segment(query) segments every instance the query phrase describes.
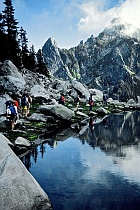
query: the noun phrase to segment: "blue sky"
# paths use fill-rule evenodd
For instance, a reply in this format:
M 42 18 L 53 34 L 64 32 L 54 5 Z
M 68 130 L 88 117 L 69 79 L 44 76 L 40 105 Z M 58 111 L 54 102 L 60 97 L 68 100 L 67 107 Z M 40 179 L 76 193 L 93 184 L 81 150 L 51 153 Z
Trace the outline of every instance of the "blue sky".
M 49 37 L 54 38 L 60 48 L 69 48 L 75 46 L 79 44 L 81 40 L 85 41 L 92 35 L 97 36 L 110 22 L 114 17 L 121 17 L 123 21 L 131 23 L 135 26 L 140 28 L 139 14 L 140 8 L 140 0 L 76 0 L 12 0 L 13 6 L 15 10 L 15 17 L 18 21 L 20 26 L 21 26 L 26 30 L 29 41 L 29 46 L 33 44 L 36 50 L 42 47 Z M 3 0 L 0 0 L 0 11 L 4 8 Z

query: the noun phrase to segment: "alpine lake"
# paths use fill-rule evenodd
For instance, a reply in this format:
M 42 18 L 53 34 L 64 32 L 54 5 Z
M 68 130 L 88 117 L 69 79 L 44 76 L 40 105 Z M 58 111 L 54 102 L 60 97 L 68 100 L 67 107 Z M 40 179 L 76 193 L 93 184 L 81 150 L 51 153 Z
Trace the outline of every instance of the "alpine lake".
M 91 129 L 87 126 L 81 135 L 69 129 L 65 129 L 58 133 L 47 141 L 34 148 L 31 152 L 21 158 L 23 163 L 47 194 L 51 201 L 54 210 L 135 210 L 140 209 L 140 112 L 136 111 L 132 112 L 128 111 L 117 114 L 110 114 L 109 116 L 99 123 L 95 123 L 93 129 Z

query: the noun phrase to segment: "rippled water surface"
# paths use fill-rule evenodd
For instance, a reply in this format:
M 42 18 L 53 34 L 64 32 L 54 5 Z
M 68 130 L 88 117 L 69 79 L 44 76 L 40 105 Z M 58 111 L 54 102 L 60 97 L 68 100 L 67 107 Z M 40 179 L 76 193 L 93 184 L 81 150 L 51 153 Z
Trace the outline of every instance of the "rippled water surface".
M 23 158 L 23 161 L 28 169 L 48 195 L 53 205 L 53 210 L 126 210 L 135 210 L 140 209 L 140 131 L 140 112 L 131 113 L 129 112 L 122 115 L 111 115 L 99 124 L 95 124 L 93 132 L 88 127 L 81 136 L 76 137 L 76 133 L 69 136 L 60 134 L 57 138 L 51 141 L 50 145 L 46 143 L 38 146 L 34 152 Z M 67 135 L 70 131 L 66 131 Z

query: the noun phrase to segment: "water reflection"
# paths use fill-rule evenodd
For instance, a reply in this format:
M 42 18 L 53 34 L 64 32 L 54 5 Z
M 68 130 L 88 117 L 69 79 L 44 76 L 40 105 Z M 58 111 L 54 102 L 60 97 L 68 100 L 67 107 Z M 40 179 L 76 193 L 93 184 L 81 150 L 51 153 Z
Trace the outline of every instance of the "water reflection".
M 79 136 L 83 144 L 85 140 L 87 142 L 94 148 L 96 146 L 100 146 L 100 148 L 108 153 L 112 153 L 117 156 L 121 156 L 121 158 L 123 154 L 121 150 L 121 147 L 125 145 L 135 145 L 139 142 L 140 138 L 140 127 L 138 126 L 140 123 L 140 116 L 139 112 L 133 112 L 135 113 L 129 112 L 127 112 L 123 114 L 111 115 L 107 118 L 104 118 L 100 124 L 96 124 L 96 120 L 94 123 L 94 129 L 92 133 L 88 128 L 82 135 Z
M 49 144 L 42 144 L 33 150 L 28 156 L 23 158 L 23 162 L 45 191 L 49 196 L 53 204 L 54 210 L 91 210 L 95 209 L 100 210 L 123 210 L 127 209 L 135 210 L 139 209 L 140 201 L 140 170 L 139 166 L 140 158 L 140 112 L 128 113 L 116 115 L 111 115 L 107 118 L 102 119 L 101 123 L 98 123 L 100 119 L 92 119 L 94 122 L 94 129 L 89 128 L 89 123 L 83 131 L 80 136 L 73 134 L 70 130 L 66 130 L 56 136 L 56 138 L 50 140 Z
M 89 127 L 92 132 L 94 128 L 94 122 L 93 117 L 90 117 L 89 123 Z

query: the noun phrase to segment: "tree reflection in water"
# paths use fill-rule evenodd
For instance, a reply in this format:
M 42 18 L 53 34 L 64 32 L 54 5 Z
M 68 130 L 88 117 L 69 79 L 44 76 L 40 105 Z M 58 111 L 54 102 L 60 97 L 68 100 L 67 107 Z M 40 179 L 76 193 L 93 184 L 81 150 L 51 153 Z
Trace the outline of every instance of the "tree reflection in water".
M 123 146 L 130 145 L 136 145 L 139 143 L 140 139 L 140 126 L 137 125 L 140 125 L 140 112 L 126 112 L 123 114 L 111 114 L 108 118 L 104 118 L 102 122 L 98 124 L 94 124 L 94 129 L 92 133 L 88 128 L 85 133 L 79 137 L 83 144 L 85 141 L 94 148 L 99 147 L 104 151 L 109 154 L 109 153 L 113 153 L 114 155 L 122 157 L 123 155 L 121 151 L 121 147 Z
M 140 112 L 127 112 L 122 114 L 112 114 L 107 117 L 96 119 L 93 118 L 94 124 L 94 129 L 89 129 L 89 122 L 84 126 L 83 132 L 75 133 L 70 129 L 64 130 L 56 135 L 55 138 L 51 138 L 48 142 L 40 145 L 32 150 L 30 154 L 22 158 L 25 165 L 38 182 L 43 189 L 48 195 L 52 203 L 55 210 L 67 210 L 78 209 L 82 210 L 105 209 L 109 210 L 116 209 L 123 210 L 125 209 L 138 210 L 140 205 L 140 170 L 138 166 L 140 159 Z
M 105 118 L 99 123 L 96 122 L 98 121 L 93 122 L 92 127 L 91 124 L 93 119 L 91 117 L 89 123 L 91 127 L 87 127 L 87 128 L 83 134 L 78 136 L 78 137 L 84 145 L 87 141 L 87 143 L 94 148 L 99 146 L 102 150 L 108 154 L 112 154 L 118 157 L 125 157 L 125 154 L 122 152 L 121 147 L 123 146 L 132 145 L 136 145 L 139 143 L 140 139 L 140 112 L 126 112 L 122 114 L 112 114 Z M 42 159 L 45 152 L 45 147 L 43 143 L 37 147 L 36 147 L 32 149 L 31 153 L 30 153 L 23 157 L 21 159 L 24 164 L 28 170 L 30 169 L 31 165 L 31 156 L 36 164 L 37 158 L 39 153 L 41 153 L 41 155 Z M 48 142 L 47 142 L 50 147 L 52 148 L 57 147 L 57 145 L 60 139 L 62 139 L 62 141 L 66 140 L 68 137 L 77 134 L 73 134 L 71 130 L 67 131 L 68 130 L 64 131 L 64 135 L 60 135 L 58 139 L 56 134 L 56 138 L 52 139 Z M 68 135 L 68 131 L 69 132 L 69 136 Z

